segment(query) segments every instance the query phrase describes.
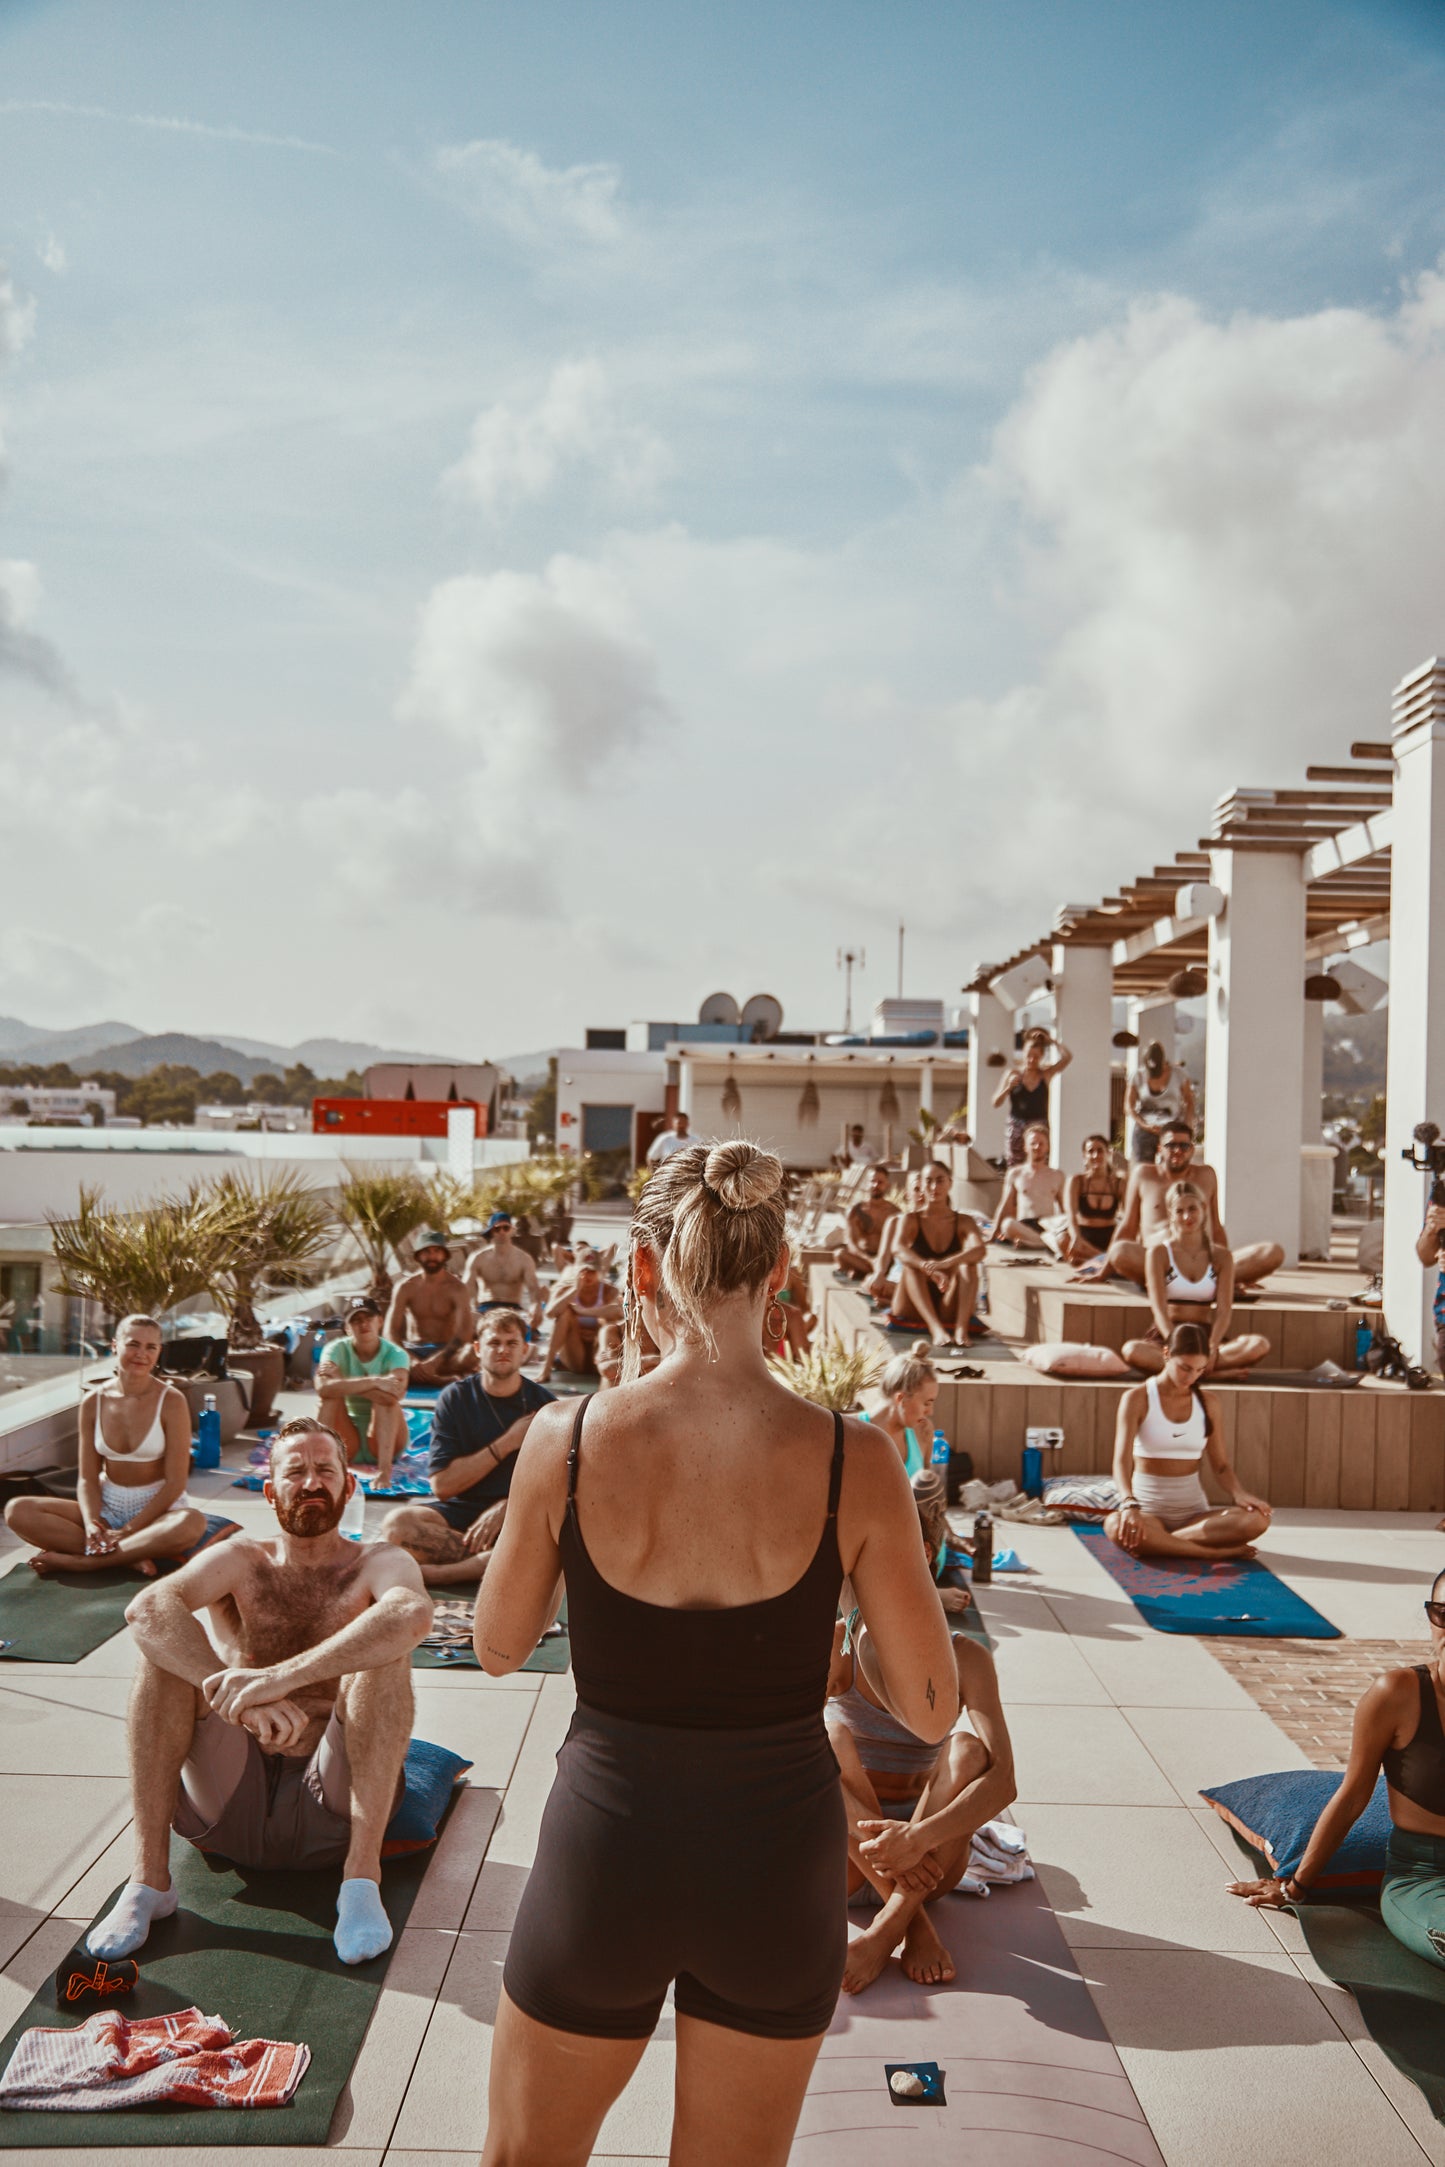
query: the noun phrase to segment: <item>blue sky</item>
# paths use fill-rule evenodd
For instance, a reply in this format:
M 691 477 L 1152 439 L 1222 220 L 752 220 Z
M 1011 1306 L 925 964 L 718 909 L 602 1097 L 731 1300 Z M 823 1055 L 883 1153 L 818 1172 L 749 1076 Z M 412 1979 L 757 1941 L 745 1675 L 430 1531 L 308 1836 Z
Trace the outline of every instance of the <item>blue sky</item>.
M 792 1021 L 832 1021 L 839 943 L 870 945 L 865 997 L 892 990 L 893 926 L 910 923 L 910 991 L 950 994 L 973 965 L 1202 831 L 1219 789 L 1277 780 L 1383 726 L 1391 684 L 1445 641 L 1438 567 L 1445 519 L 1427 479 L 1445 452 L 1445 182 L 1438 157 L 1445 23 L 1436 5 L 816 5 L 701 12 L 640 5 L 108 6 L 0 5 L 0 429 L 0 842 L 11 870 L 0 942 L 0 1011 L 64 1025 L 107 1010 L 137 1023 L 288 1038 L 327 1032 L 498 1053 L 575 1037 L 586 1024 L 685 1013 L 713 986 L 778 992 Z

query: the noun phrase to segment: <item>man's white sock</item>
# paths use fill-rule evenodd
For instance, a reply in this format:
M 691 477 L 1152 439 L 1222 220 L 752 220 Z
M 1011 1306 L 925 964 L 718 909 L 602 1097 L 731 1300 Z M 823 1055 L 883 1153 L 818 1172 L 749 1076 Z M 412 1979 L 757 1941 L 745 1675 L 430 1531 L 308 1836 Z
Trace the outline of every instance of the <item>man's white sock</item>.
M 174 1884 L 167 1891 L 158 1891 L 145 1884 L 133 1881 L 127 1883 L 110 1912 L 94 1926 L 84 1945 L 91 1954 L 108 1959 L 130 1955 L 144 1944 L 153 1920 L 171 1916 L 177 1910 L 178 1896 Z
M 382 1903 L 378 1885 L 368 1878 L 344 1879 L 340 1886 L 337 1905 L 338 1918 L 334 1936 L 334 1945 L 343 1962 L 350 1964 L 363 1963 L 383 1953 L 391 1944 L 392 1928 Z

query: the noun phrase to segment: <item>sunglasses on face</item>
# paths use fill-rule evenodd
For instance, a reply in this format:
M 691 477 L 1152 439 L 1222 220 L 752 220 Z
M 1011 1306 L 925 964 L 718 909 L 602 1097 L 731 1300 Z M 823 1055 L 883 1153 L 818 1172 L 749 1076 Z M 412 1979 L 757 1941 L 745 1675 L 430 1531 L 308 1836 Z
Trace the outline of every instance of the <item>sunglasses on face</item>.
M 1445 1601 L 1426 1601 L 1423 1606 L 1428 1620 L 1434 1625 L 1445 1630 Z

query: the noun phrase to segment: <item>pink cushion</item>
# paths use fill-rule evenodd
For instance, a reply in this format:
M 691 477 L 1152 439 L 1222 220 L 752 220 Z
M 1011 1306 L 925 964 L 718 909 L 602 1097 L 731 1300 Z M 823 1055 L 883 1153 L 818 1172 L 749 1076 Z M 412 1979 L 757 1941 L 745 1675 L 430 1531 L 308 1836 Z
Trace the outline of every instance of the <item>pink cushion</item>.
M 1092 1379 L 1109 1379 L 1134 1376 L 1135 1372 L 1116 1350 L 1105 1346 L 1081 1343 L 1054 1342 L 1031 1345 L 1022 1350 L 1022 1360 L 1048 1375 Z

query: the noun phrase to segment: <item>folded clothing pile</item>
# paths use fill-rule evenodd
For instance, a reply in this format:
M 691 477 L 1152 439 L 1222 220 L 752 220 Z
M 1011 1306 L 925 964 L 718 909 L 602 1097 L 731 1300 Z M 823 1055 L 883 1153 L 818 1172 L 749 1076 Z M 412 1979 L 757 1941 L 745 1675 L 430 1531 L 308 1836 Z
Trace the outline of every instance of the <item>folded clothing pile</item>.
M 972 1836 L 968 1870 L 958 1886 L 963 1892 L 987 1895 L 991 1885 L 1007 1885 L 1035 1879 L 1035 1871 L 1028 1857 L 1025 1833 L 1011 1822 L 996 1820 L 983 1824 Z
M 258 2039 L 235 2041 L 226 2023 L 193 2007 L 158 2017 L 129 2019 L 113 2008 L 97 2012 L 73 2029 L 32 2028 L 21 2035 L 0 2081 L 0 2108 L 55 2111 L 98 2111 L 158 2103 L 205 2107 L 260 2107 L 285 2105 L 292 2099 L 312 2058 L 307 2045 Z

